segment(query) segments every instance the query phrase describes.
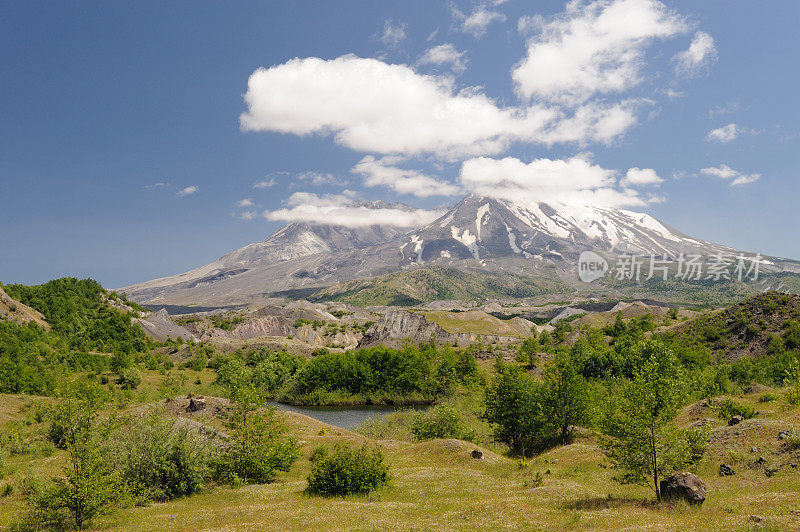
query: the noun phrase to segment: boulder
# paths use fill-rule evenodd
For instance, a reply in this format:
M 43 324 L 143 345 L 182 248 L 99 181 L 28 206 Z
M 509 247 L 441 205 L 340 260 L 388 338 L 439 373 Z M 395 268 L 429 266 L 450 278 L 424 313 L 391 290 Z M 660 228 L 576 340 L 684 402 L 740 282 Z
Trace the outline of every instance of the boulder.
M 731 426 L 741 423 L 743 419 L 740 415 L 735 415 L 729 420 L 728 425 Z
M 778 437 L 779 440 L 786 440 L 789 436 L 790 435 L 789 431 L 783 430 L 779 432 Z
M 483 458 L 483 454 L 482 451 L 476 449 L 471 452 L 471 454 L 472 458 L 478 460 L 482 459 Z
M 675 500 L 682 499 L 691 504 L 702 504 L 705 499 L 706 493 L 706 489 L 705 484 L 702 479 L 692 473 L 686 472 L 682 472 L 670 476 L 660 482 L 660 489 L 662 498 L 666 500 Z
M 721 464 L 719 467 L 719 475 L 722 476 L 731 476 L 735 474 L 735 473 L 734 469 L 730 466 L 726 464 Z

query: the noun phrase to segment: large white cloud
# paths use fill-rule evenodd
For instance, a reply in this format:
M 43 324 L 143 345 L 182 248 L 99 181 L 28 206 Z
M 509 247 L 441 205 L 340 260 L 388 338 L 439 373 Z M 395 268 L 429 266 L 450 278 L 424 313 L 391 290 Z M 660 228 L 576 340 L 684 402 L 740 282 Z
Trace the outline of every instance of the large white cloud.
M 331 60 L 315 58 L 295 59 L 267 69 L 259 69 L 250 76 L 245 98 L 249 110 L 240 116 L 241 128 L 247 131 L 273 131 L 298 135 L 333 134 L 336 142 L 357 151 L 372 153 L 415 155 L 432 154 L 452 160 L 475 155 L 501 154 L 512 142 L 544 143 L 565 142 L 610 142 L 621 135 L 636 122 L 636 106 L 631 102 L 586 105 L 567 115 L 557 107 L 538 105 L 527 107 L 499 107 L 491 98 L 476 90 L 456 91 L 451 78 L 417 74 L 410 66 L 388 64 L 378 60 L 347 55 Z
M 689 30 L 686 21 L 657 0 L 598 0 L 590 2 L 575 0 L 568 3 L 564 12 L 547 20 L 541 17 L 526 18 L 518 24 L 522 31 L 534 33 L 527 46 L 527 55 L 514 69 L 512 73 L 518 95 L 525 98 L 535 98 L 575 105 L 585 101 L 595 95 L 622 92 L 642 82 L 642 70 L 646 50 L 654 40 L 673 37 Z
M 386 186 L 401 194 L 409 194 L 419 197 L 442 196 L 452 196 L 460 193 L 461 189 L 454 185 L 434 178 L 416 170 L 400 168 L 396 165 L 404 160 L 398 156 L 387 156 L 379 158 L 369 155 L 363 158 L 352 168 L 352 172 L 362 175 L 366 186 Z
M 339 225 L 351 227 L 361 227 L 373 225 L 388 225 L 407 228 L 418 227 L 429 223 L 442 215 L 445 211 L 416 209 L 406 210 L 387 204 L 378 207 L 357 202 L 347 195 L 320 195 L 304 192 L 298 192 L 291 195 L 287 201 L 287 208 L 263 212 L 265 218 L 272 221 L 303 222 Z
M 458 178 L 465 189 L 484 195 L 506 199 L 521 203 L 543 201 L 556 201 L 569 204 L 600 205 L 612 207 L 645 205 L 650 199 L 641 195 L 639 191 L 627 187 L 630 183 L 618 182 L 617 171 L 603 168 L 586 157 L 578 156 L 564 160 L 537 159 L 527 163 L 512 157 L 497 159 L 482 157 L 464 161 Z M 647 184 L 655 184 L 653 170 L 635 168 L 628 171 L 628 177 L 647 175 Z

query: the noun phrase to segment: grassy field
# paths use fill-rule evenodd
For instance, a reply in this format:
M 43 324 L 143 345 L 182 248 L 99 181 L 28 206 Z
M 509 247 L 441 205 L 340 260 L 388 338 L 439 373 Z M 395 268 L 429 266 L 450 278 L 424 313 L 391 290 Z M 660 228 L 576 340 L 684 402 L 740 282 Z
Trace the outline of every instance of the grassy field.
M 530 331 L 516 327 L 509 321 L 501 320 L 482 311 L 449 312 L 445 311 L 417 311 L 425 316 L 426 320 L 437 324 L 449 333 L 467 333 L 471 334 L 505 336 L 524 338 L 530 336 Z
M 520 466 L 520 462 L 466 442 L 455 440 L 435 440 L 419 443 L 395 440 L 374 440 L 289 412 L 286 421 L 303 446 L 303 455 L 296 465 L 274 484 L 235 488 L 219 487 L 195 496 L 163 504 L 123 509 L 95 521 L 94 530 L 179 531 L 202 530 L 483 530 L 506 529 L 554 530 L 745 530 L 754 525 L 747 520 L 752 514 L 762 517 L 761 530 L 800 530 L 800 472 L 790 465 L 800 461 L 797 451 L 786 451 L 787 442 L 777 439 L 778 431 L 800 428 L 800 409 L 790 409 L 783 398 L 770 403 L 758 403 L 756 393 L 736 398 L 761 410 L 760 415 L 731 428 L 717 418 L 709 423 L 714 428 L 708 450 L 697 472 L 707 482 L 708 496 L 702 507 L 694 508 L 684 504 L 656 506 L 647 488 L 620 486 L 612 480 L 591 434 L 582 433 L 573 444 L 553 449 Z M 318 444 L 336 441 L 364 442 L 384 448 L 394 478 L 389 487 L 373 495 L 330 499 L 307 495 L 305 478 L 309 470 L 308 456 Z M 48 457 L 34 458 L 19 456 L 9 460 L 12 484 L 30 471 L 36 474 L 56 474 L 62 459 L 58 453 Z M 4 425 L 30 414 L 30 398 L 0 395 L 0 422 Z M 0 522 L 9 527 L 23 509 L 17 490 L 11 496 L 0 498 Z M 678 418 L 683 425 L 714 418 L 713 410 L 695 404 L 685 409 Z M 769 479 L 762 470 L 748 465 L 762 455 L 770 467 L 783 466 Z M 719 463 L 730 463 L 737 471 L 733 477 L 718 477 Z M 476 448 L 484 451 L 484 460 L 474 460 L 469 453 Z M 541 473 L 542 485 L 536 485 L 536 474 Z

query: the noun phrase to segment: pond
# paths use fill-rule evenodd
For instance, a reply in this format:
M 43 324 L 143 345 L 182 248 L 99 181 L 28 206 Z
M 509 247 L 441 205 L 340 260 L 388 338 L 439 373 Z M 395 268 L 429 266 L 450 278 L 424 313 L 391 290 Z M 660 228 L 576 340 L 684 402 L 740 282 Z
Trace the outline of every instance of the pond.
M 372 405 L 350 406 L 299 406 L 289 405 L 272 401 L 267 401 L 266 406 L 274 406 L 280 410 L 297 412 L 329 424 L 348 430 L 354 430 L 368 418 L 391 413 L 404 409 L 423 410 L 427 409 L 428 405 L 398 406 L 378 406 Z

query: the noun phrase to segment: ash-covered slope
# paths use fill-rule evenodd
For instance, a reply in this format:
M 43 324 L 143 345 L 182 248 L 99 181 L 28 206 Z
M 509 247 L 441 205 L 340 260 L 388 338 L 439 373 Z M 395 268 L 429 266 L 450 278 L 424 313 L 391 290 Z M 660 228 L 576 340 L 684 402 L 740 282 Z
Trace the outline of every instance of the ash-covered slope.
M 324 270 L 346 266 L 349 254 L 391 241 L 402 234 L 402 230 L 390 225 L 375 225 L 360 227 L 292 222 L 263 241 L 251 244 L 225 255 L 209 264 L 184 273 L 121 288 L 132 300 L 158 304 L 174 303 L 219 305 L 229 301 L 242 302 L 252 295 L 291 289 L 309 284 L 308 280 Z M 358 202 L 359 206 L 377 209 L 389 207 L 402 210 L 413 210 L 408 206 L 398 203 L 389 204 L 379 202 Z M 343 264 L 319 258 L 340 257 Z
M 433 223 L 407 233 L 388 224 L 356 228 L 334 225 L 291 223 L 262 242 L 249 245 L 222 257 L 213 263 L 189 272 L 119 289 L 135 301 L 155 305 L 167 304 L 213 306 L 248 303 L 258 298 L 288 294 L 309 295 L 322 288 L 336 288 L 349 281 L 374 277 L 424 265 L 502 271 L 506 274 L 519 276 L 526 283 L 535 277 L 549 286 L 573 279 L 578 257 L 582 251 L 589 250 L 617 254 L 624 253 L 676 257 L 680 254 L 739 254 L 735 249 L 690 237 L 664 224 L 647 214 L 596 206 L 579 207 L 555 202 L 544 202 L 522 205 L 505 200 L 470 194 Z M 775 258 L 769 265 L 774 270 L 800 271 L 799 263 Z M 380 208 L 388 206 L 379 202 L 365 205 Z M 393 208 L 409 208 L 392 203 Z

